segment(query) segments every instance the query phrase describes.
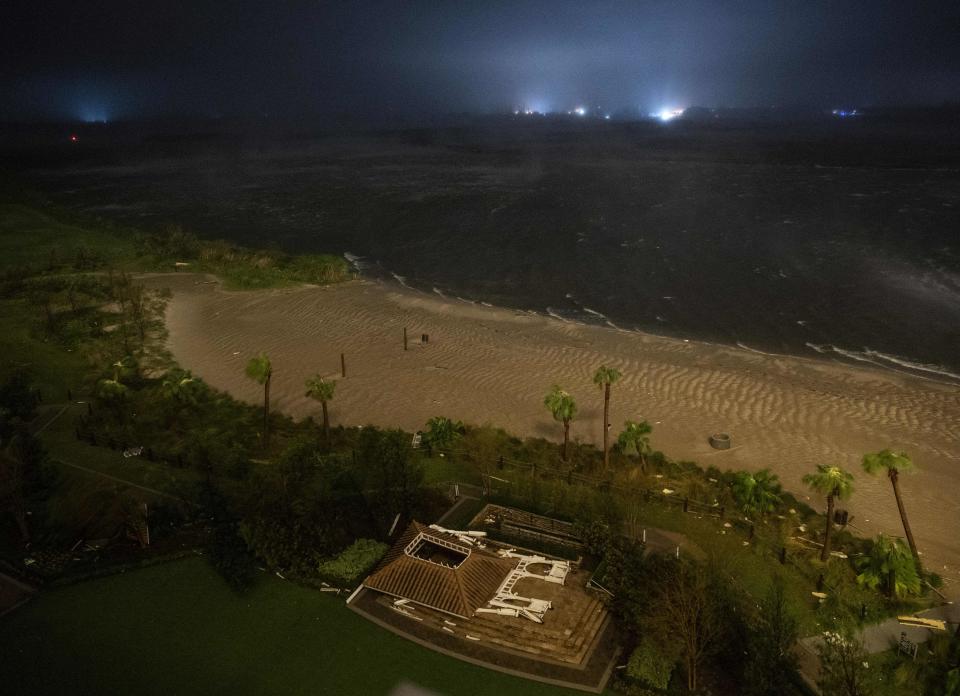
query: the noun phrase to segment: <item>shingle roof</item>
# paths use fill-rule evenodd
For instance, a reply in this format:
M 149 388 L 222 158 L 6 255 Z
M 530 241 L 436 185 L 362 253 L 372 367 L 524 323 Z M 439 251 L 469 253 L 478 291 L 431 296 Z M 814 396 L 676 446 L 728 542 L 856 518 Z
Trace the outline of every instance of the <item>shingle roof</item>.
M 514 559 L 506 559 L 480 549 L 467 547 L 454 536 L 438 532 L 416 522 L 412 522 L 362 585 L 390 595 L 407 599 L 419 604 L 464 618 L 470 618 L 476 609 L 485 605 L 518 562 Z M 419 536 L 444 546 L 460 547 L 468 554 L 457 567 L 445 566 L 410 555 L 405 549 Z

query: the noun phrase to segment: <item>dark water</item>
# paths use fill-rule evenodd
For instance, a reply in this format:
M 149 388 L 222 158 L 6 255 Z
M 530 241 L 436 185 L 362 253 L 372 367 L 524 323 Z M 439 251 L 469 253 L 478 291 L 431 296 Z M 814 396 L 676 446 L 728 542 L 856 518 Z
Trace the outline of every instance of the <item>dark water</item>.
M 712 135 L 686 138 L 541 134 L 534 142 L 492 138 L 425 142 L 395 139 L 310 142 L 181 156 L 141 155 L 120 162 L 71 164 L 30 170 L 29 177 L 59 204 L 149 227 L 175 222 L 203 236 L 220 236 L 253 245 L 347 254 L 364 273 L 388 277 L 427 292 L 549 313 L 564 319 L 732 344 L 755 350 L 865 361 L 938 379 L 960 381 L 960 163 L 937 161 L 897 167 L 874 156 L 834 157 L 830 140 L 784 142 Z

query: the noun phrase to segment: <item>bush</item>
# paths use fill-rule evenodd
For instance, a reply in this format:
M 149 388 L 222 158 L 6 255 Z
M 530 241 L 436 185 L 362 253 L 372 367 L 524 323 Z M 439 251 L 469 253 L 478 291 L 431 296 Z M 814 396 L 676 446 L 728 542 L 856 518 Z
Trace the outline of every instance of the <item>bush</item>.
M 338 586 L 343 587 L 354 585 L 376 565 L 386 552 L 388 548 L 386 544 L 369 539 L 359 539 L 335 558 L 321 562 L 318 569 L 320 575 Z
M 633 652 L 627 664 L 626 673 L 630 678 L 641 682 L 645 685 L 658 689 L 667 689 L 677 660 L 672 655 L 665 653 L 660 643 L 656 642 L 652 637 L 645 635 Z
M 254 580 L 254 563 L 245 543 L 238 533 L 235 525 L 230 524 L 217 527 L 208 550 L 210 562 L 233 590 L 241 592 L 249 588 Z

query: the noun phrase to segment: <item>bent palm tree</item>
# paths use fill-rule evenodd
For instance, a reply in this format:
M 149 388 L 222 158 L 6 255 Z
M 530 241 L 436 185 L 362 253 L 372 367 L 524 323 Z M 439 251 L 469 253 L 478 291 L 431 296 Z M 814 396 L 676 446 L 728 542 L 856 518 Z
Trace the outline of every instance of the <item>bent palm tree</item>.
M 622 451 L 626 452 L 631 448 L 635 449 L 640 459 L 642 472 L 646 473 L 646 455 L 651 452 L 649 437 L 652 431 L 652 426 L 646 421 L 636 422 L 628 420 L 624 422 L 624 429 L 618 436 L 617 442 Z
M 305 382 L 307 389 L 305 396 L 309 397 L 320 402 L 322 407 L 323 427 L 325 440 L 329 443 L 329 428 L 328 403 L 333 398 L 336 385 L 336 380 L 326 381 L 321 375 L 317 374 Z
M 544 404 L 551 412 L 555 421 L 562 422 L 564 429 L 564 438 L 562 452 L 562 459 L 566 462 L 568 454 L 569 433 L 570 423 L 576 415 L 576 404 L 572 396 L 557 385 L 554 385 L 544 399 Z
M 777 475 L 771 473 L 769 469 L 764 469 L 752 474 L 744 471 L 737 473 L 732 488 L 735 500 L 743 513 L 749 517 L 762 517 L 774 511 L 780 505 L 782 489 Z
M 608 439 L 610 426 L 609 419 L 609 408 L 611 385 L 617 382 L 621 378 L 621 373 L 614 368 L 601 365 L 594 374 L 593 381 L 596 385 L 604 391 L 603 439 L 604 463 L 604 471 L 608 469 L 609 459 Z
M 884 469 L 891 482 L 906 538 L 918 571 L 921 567 L 918 550 L 909 524 L 899 488 L 899 473 L 912 473 L 915 469 L 914 465 L 909 457 L 904 453 L 898 453 L 886 449 L 879 452 L 865 455 L 862 461 L 863 468 L 868 474 L 873 475 Z
M 868 553 L 856 559 L 856 565 L 859 572 L 857 579 L 858 584 L 874 589 L 880 588 L 888 596 L 899 598 L 909 594 L 920 594 L 921 582 L 913 559 L 901 540 L 888 537 L 880 533 L 874 541 Z
M 269 400 L 270 388 L 270 384 L 272 376 L 272 366 L 270 360 L 265 353 L 261 353 L 250 359 L 246 367 L 245 372 L 246 376 L 264 386 L 264 445 L 266 446 L 269 442 L 269 410 L 270 404 Z
M 845 500 L 851 496 L 853 491 L 853 475 L 838 467 L 821 464 L 817 466 L 817 471 L 812 474 L 805 475 L 802 480 L 811 490 L 825 496 L 827 501 L 827 516 L 824 542 L 820 558 L 822 562 L 829 558 L 831 534 L 833 525 L 834 504 L 836 499 Z

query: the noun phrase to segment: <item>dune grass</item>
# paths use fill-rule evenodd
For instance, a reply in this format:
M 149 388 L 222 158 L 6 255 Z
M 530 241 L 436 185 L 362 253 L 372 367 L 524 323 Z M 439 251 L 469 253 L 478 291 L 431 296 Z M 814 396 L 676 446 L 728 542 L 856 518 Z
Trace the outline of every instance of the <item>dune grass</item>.
M 370 695 L 387 694 L 405 682 L 442 694 L 556 695 L 579 693 L 503 675 L 438 654 L 395 636 L 349 611 L 342 600 L 263 574 L 249 594 L 235 595 L 202 558 L 190 558 L 53 590 L 0 621 L 0 684 L 15 685 L 15 693 L 46 694 L 305 694 Z

